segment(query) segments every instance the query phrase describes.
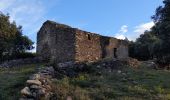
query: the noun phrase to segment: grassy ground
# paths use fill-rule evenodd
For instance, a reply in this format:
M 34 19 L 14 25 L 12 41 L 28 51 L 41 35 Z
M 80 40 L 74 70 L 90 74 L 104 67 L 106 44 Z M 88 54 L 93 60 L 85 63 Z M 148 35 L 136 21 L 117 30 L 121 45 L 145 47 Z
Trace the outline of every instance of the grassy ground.
M 53 90 L 55 93 L 53 100 L 65 100 L 70 97 L 74 100 L 137 100 L 135 99 L 142 100 L 170 100 L 170 73 L 169 71 L 161 70 L 157 70 L 146 68 L 144 65 L 137 69 L 134 69 L 127 66 L 122 67 L 115 69 L 104 68 L 93 65 L 89 65 L 88 69 L 88 73 L 86 72 L 80 72 L 78 76 L 73 78 L 65 77 L 63 79 L 54 81 L 53 86 Z M 36 71 L 37 66 L 38 66 L 40 67 L 44 65 L 38 65 L 33 64 L 35 65 L 26 65 L 22 67 L 18 68 L 6 69 L 0 69 L 0 100 L 17 100 L 20 96 L 20 90 L 25 86 L 25 82 L 31 74 L 35 73 Z
M 54 92 L 57 94 L 53 97 L 61 100 L 65 100 L 70 97 L 74 100 L 170 100 L 170 72 L 168 71 L 159 70 L 149 69 L 144 66 L 141 66 L 141 67 L 137 69 L 133 69 L 128 67 L 121 68 L 113 70 L 101 68 L 97 68 L 96 66 L 92 66 L 93 68 L 91 72 L 92 73 L 86 73 L 84 72 L 79 74 L 77 77 L 73 78 L 66 77 L 60 80 L 56 80 L 54 83 Z
M 20 96 L 20 91 L 25 85 L 26 80 L 28 79 L 31 74 L 35 73 L 37 67 L 41 67 L 40 66 L 39 64 L 31 64 L 33 65 L 28 65 L 22 66 L 18 68 L 4 69 L 0 69 L 0 100 L 18 100 Z

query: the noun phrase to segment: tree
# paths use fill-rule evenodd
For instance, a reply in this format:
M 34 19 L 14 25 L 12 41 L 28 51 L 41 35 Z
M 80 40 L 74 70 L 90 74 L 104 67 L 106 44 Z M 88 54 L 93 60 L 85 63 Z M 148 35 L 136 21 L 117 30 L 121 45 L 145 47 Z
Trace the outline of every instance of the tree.
M 156 10 L 156 14 L 151 17 L 153 20 L 155 24 L 151 29 L 151 31 L 148 31 L 141 35 L 135 42 L 131 42 L 130 47 L 130 56 L 142 60 L 146 60 L 156 58 L 157 63 L 161 65 L 160 67 L 164 67 L 170 64 L 170 0 L 165 0 L 163 1 L 164 5 L 163 6 L 159 6 Z
M 156 14 L 153 16 L 152 17 L 153 21 L 154 19 L 155 25 L 152 29 L 152 31 L 160 40 L 161 41 L 158 46 L 157 51 L 158 52 L 155 52 L 159 60 L 159 63 L 170 64 L 170 0 L 165 0 L 163 1 L 164 5 L 165 6 L 159 6 L 156 10 Z
M 131 42 L 130 45 L 130 51 L 129 49 L 130 53 L 130 56 L 136 58 L 140 60 L 144 60 L 153 59 L 154 56 L 155 58 L 155 52 L 154 54 L 155 50 L 154 52 L 156 46 L 159 42 L 159 39 L 153 34 L 149 31 L 147 31 L 143 34 L 139 36 L 141 37 L 137 38 L 138 39 L 134 42 Z
M 23 36 L 22 33 L 22 27 L 20 26 L 17 27 L 16 23 L 14 22 L 11 23 L 9 19 L 10 17 L 7 13 L 7 15 L 2 14 L 4 13 L 0 13 L 0 61 L 9 60 L 7 59 L 17 58 L 17 54 L 18 55 L 21 53 L 26 52 L 26 50 L 30 50 L 33 49 L 33 43 L 27 36 Z

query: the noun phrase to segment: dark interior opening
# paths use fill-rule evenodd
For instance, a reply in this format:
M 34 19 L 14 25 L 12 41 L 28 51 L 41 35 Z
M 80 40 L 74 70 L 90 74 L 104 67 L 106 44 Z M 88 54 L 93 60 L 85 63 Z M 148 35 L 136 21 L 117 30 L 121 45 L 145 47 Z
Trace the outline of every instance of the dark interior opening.
M 106 48 L 110 43 L 110 38 L 108 37 L 101 36 L 100 39 L 100 43 L 102 54 L 102 58 L 106 58 L 108 56 Z
M 117 58 L 117 48 L 114 48 L 114 58 Z
M 91 40 L 91 37 L 89 33 L 88 36 L 88 40 Z

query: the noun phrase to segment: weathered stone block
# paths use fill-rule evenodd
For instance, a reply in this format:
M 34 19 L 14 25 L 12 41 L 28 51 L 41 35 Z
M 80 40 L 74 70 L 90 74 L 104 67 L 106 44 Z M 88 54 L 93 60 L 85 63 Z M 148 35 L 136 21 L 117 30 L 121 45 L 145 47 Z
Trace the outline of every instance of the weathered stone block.
M 27 83 L 29 85 L 36 85 L 40 86 L 42 83 L 38 80 L 27 80 L 26 84 Z
M 32 94 L 29 88 L 30 87 L 25 87 L 25 88 L 21 90 L 21 95 L 28 96 L 32 96 Z

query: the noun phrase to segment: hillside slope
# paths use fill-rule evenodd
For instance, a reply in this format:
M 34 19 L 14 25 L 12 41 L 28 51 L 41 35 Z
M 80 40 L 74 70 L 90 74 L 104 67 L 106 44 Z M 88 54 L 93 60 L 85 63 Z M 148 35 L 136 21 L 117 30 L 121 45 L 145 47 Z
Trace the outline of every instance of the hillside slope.
M 122 62 L 103 62 L 105 63 L 99 62 L 101 63 L 90 64 L 86 66 L 86 68 L 78 72 L 78 74 L 76 77 L 72 77 L 64 76 L 64 78 L 56 81 L 53 84 L 55 94 L 54 99 L 64 100 L 67 98 L 71 98 L 74 100 L 137 100 L 135 99 L 142 100 L 169 100 L 170 98 L 170 72 L 168 71 L 161 70 L 157 70 L 150 68 L 146 67 L 146 65 L 142 64 L 137 68 L 133 68 L 127 64 Z M 69 72 L 74 70 L 75 69 L 70 69 Z M 77 68 L 75 72 L 78 71 Z

